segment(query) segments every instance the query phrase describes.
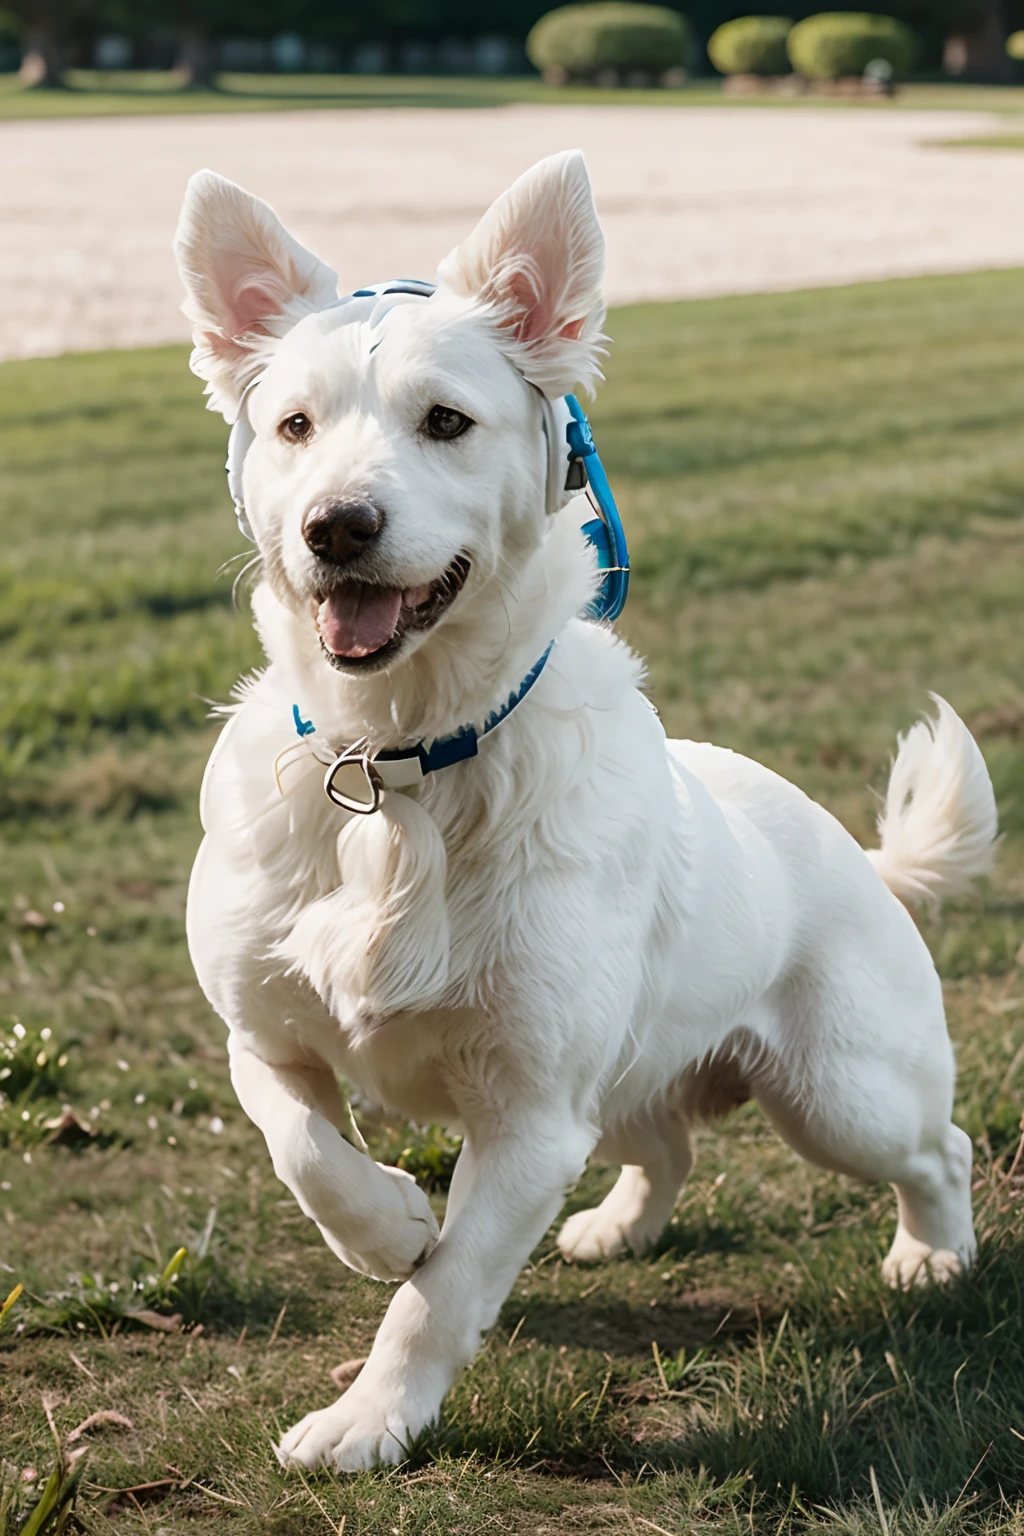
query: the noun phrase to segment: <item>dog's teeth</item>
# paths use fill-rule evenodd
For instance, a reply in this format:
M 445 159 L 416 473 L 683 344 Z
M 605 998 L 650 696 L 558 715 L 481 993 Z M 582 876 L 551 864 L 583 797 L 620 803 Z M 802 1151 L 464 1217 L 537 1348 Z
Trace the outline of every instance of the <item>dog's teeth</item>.
M 424 584 L 419 586 L 406 589 L 403 594 L 403 606 L 413 609 L 417 608 L 429 600 L 432 592 L 432 584 Z

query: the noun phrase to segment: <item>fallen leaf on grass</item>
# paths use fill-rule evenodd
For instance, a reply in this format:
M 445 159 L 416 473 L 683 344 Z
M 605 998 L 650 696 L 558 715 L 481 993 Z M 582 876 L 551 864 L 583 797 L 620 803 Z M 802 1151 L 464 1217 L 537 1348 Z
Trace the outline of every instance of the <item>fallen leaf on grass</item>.
M 58 1117 L 44 1122 L 44 1128 L 50 1133 L 45 1139 L 45 1145 L 58 1145 L 70 1147 L 80 1146 L 92 1142 L 95 1138 L 95 1132 L 80 1120 L 72 1110 L 67 1109 Z
M 181 1314 L 177 1313 L 167 1316 L 155 1312 L 149 1309 L 134 1309 L 125 1311 L 124 1316 L 129 1319 L 161 1332 L 172 1333 L 180 1331 L 183 1319 Z
M 113 1410 L 101 1410 L 93 1413 L 67 1434 L 65 1444 L 69 1445 L 73 1443 L 88 1431 L 101 1425 L 112 1424 L 131 1430 L 135 1427 L 132 1421 L 125 1416 Z
M 343 1392 L 351 1386 L 361 1371 L 366 1362 L 366 1357 L 346 1361 L 333 1368 L 330 1373 L 331 1378 L 339 1392 Z

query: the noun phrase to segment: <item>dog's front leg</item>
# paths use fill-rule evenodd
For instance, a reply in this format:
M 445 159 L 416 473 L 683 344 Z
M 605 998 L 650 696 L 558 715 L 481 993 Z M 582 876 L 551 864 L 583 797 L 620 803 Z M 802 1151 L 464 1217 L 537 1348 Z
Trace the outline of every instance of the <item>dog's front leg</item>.
M 402 1463 L 418 1433 L 436 1420 L 445 1393 L 479 1347 L 483 1333 L 492 1326 L 518 1272 L 560 1208 L 567 1190 L 581 1174 L 597 1135 L 565 1102 L 534 1112 L 511 1132 L 467 1137 L 455 1172 L 441 1238 L 429 1259 L 394 1296 L 364 1368 L 352 1387 L 330 1407 L 308 1415 L 285 1436 L 278 1451 L 282 1462 L 354 1472 L 377 1465 Z
M 378 1164 L 343 1138 L 344 1110 L 332 1071 L 303 1064 L 271 1064 L 233 1033 L 229 1046 L 232 1082 L 244 1110 L 264 1133 L 276 1174 L 293 1193 L 303 1211 L 316 1222 L 329 1246 L 348 1266 L 379 1279 L 390 1280 L 406 1278 L 427 1255 L 437 1239 L 438 1227 L 426 1197 L 409 1175 L 396 1168 Z

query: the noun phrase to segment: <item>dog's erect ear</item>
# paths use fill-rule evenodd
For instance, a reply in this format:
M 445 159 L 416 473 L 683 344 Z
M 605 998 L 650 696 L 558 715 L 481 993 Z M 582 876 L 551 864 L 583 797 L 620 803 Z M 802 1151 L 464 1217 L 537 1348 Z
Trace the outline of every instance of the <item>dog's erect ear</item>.
M 467 241 L 453 251 L 438 267 L 438 280 L 453 291 L 492 304 L 514 343 L 516 365 L 550 398 L 569 392 L 578 383 L 589 389 L 600 375 L 599 360 L 603 352 L 601 328 L 606 313 L 601 290 L 605 247 L 582 152 L 567 151 L 542 160 L 525 173 L 491 206 Z
M 241 394 L 262 365 L 260 340 L 282 336 L 302 317 L 330 304 L 337 296 L 337 274 L 292 239 L 268 205 L 211 171 L 200 171 L 189 180 L 173 247 L 187 295 L 183 310 L 193 324 L 192 370 L 207 381 L 211 408 L 221 411 L 229 421 L 234 419 Z

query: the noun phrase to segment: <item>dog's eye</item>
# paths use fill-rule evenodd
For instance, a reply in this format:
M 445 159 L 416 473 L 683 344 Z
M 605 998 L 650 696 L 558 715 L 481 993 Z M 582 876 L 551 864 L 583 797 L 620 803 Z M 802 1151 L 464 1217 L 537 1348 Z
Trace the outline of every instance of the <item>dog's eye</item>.
M 313 424 L 309 417 L 303 413 L 299 412 L 291 415 L 281 422 L 278 429 L 281 436 L 290 442 L 301 443 L 307 440 L 313 429 Z
M 470 418 L 457 409 L 441 405 L 436 405 L 431 408 L 424 422 L 423 429 L 427 436 L 439 440 L 451 440 L 463 435 L 474 423 Z

